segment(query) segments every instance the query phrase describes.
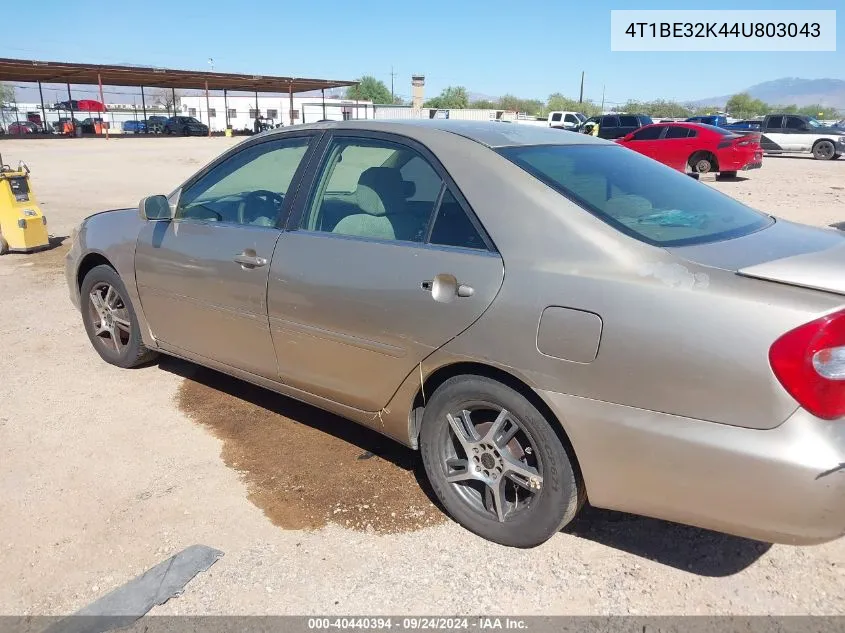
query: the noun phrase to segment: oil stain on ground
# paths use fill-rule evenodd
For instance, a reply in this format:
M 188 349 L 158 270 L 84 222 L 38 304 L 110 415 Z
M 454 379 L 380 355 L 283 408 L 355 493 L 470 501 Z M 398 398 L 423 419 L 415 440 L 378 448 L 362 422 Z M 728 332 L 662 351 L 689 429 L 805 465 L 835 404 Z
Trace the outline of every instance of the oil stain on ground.
M 178 394 L 178 405 L 189 417 L 207 427 L 223 442 L 222 456 L 226 464 L 241 473 L 247 484 L 250 500 L 262 510 L 274 524 L 287 529 L 316 529 L 330 522 L 355 530 L 388 533 L 407 532 L 444 522 L 445 516 L 432 502 L 424 488 L 424 473 L 417 453 L 352 422 L 210 370 L 174 360 L 164 360 L 161 367 L 185 376 Z

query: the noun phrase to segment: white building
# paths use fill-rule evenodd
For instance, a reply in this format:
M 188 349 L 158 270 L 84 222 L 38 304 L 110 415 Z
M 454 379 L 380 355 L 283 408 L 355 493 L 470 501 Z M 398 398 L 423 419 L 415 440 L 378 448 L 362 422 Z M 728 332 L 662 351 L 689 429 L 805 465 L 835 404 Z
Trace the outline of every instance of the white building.
M 234 130 L 252 129 L 258 115 L 284 126 L 315 122 L 322 119 L 339 120 L 374 118 L 374 107 L 371 102 L 332 98 L 326 98 L 324 102 L 320 97 L 293 97 L 293 110 L 289 95 L 268 96 L 259 94 L 257 98 L 253 95 L 230 95 L 226 97 L 215 95 L 206 99 L 205 95 L 185 96 L 180 97 L 181 115 L 191 116 L 210 126 L 213 131 L 224 131 L 228 123 Z

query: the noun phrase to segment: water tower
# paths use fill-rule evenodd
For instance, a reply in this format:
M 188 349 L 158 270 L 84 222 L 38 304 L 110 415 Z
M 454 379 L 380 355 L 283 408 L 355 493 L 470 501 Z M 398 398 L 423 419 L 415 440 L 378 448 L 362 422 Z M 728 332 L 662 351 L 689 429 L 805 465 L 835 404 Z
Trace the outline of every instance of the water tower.
M 412 104 L 413 108 L 417 109 L 421 108 L 424 102 L 424 94 L 425 76 L 421 74 L 414 74 L 412 77 Z

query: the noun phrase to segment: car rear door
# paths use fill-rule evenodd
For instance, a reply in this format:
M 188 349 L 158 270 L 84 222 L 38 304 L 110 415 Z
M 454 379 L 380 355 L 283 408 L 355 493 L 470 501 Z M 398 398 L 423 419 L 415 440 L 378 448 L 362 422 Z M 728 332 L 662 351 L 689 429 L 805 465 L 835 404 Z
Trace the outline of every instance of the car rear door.
M 784 121 L 784 117 L 780 115 L 768 117 L 765 121 L 762 130 L 761 142 L 760 143 L 764 151 L 785 151 L 785 146 L 789 144 L 789 140 L 786 135 L 783 127 Z
M 136 279 L 142 306 L 154 336 L 165 349 L 181 354 L 209 359 L 267 378 L 277 379 L 278 371 L 268 323 L 266 295 L 270 263 L 284 218 L 292 203 L 292 192 L 314 137 L 311 133 L 270 137 L 246 145 L 225 156 L 186 184 L 173 202 L 176 206 L 173 220 L 148 222 L 139 234 L 135 257 Z
M 470 326 L 490 305 L 503 282 L 503 262 L 454 183 L 429 150 L 405 137 L 377 133 L 335 131 L 325 138 L 319 165 L 300 190 L 288 228 L 279 241 L 271 266 L 268 295 L 270 325 L 279 365 L 280 380 L 287 385 L 363 411 L 381 411 L 406 377 L 430 354 Z
M 627 133 L 619 131 L 619 117 L 615 115 L 601 116 L 599 127 L 599 138 L 614 139 L 625 135 Z

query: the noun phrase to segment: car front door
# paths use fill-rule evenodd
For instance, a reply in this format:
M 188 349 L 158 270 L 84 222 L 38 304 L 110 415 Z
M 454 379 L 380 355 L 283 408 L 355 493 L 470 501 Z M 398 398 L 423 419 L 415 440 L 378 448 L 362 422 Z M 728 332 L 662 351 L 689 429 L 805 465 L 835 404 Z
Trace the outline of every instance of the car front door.
M 784 127 L 783 131 L 785 140 L 784 149 L 791 151 L 800 152 L 809 151 L 812 147 L 815 136 L 808 130 L 808 126 L 806 121 L 800 117 L 794 116 L 786 116 L 784 122 Z
M 267 280 L 274 249 L 281 232 L 280 227 L 294 197 L 289 192 L 308 151 L 312 135 L 266 139 L 237 150 L 198 175 L 177 194 L 173 220 L 151 221 L 140 232 L 136 248 L 136 277 L 141 303 L 153 334 L 164 347 L 178 353 L 185 352 L 272 379 L 277 378 L 278 371 L 267 318 Z
M 659 139 L 667 126 L 656 125 L 643 128 L 633 133 L 628 141 L 624 142 L 626 146 L 642 154 L 661 162 L 665 162 L 661 156 Z
M 310 186 L 303 185 L 287 230 L 280 239 L 271 266 L 268 294 L 270 325 L 283 383 L 362 411 L 381 411 L 402 382 L 427 356 L 470 326 L 489 306 L 503 283 L 503 261 L 443 167 L 425 148 L 405 138 L 375 133 L 346 134 L 337 132 L 326 139 L 319 168 L 310 177 Z

